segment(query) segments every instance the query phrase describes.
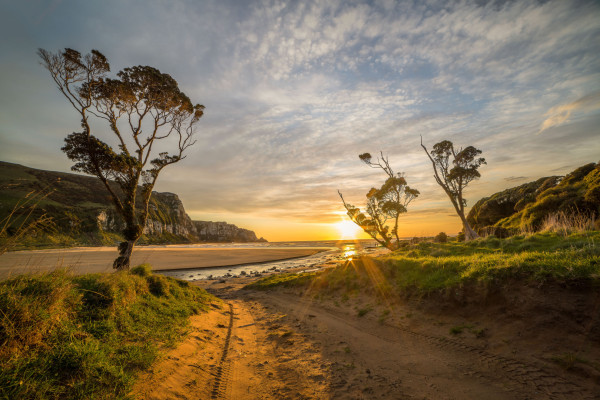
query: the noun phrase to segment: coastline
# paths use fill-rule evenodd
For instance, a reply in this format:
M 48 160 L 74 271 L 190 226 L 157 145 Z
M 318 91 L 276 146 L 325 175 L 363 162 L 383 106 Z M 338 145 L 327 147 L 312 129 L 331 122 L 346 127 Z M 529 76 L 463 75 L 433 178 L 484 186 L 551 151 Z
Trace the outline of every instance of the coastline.
M 155 271 L 162 271 L 213 268 L 272 262 L 311 256 L 323 250 L 323 247 L 303 248 L 168 248 L 141 248 L 135 249 L 132 258 L 132 266 L 147 263 L 151 264 Z M 117 254 L 116 248 L 81 248 L 77 249 L 60 249 L 10 252 L 0 255 L 0 279 L 6 279 L 12 276 L 25 273 L 47 272 L 56 269 L 66 267 L 76 274 L 113 272 L 112 263 Z
M 176 268 L 161 269 L 153 268 L 154 273 L 155 272 L 171 271 L 174 272 L 201 269 L 219 268 L 238 267 L 250 265 L 266 264 L 269 263 L 281 261 L 286 261 L 298 259 L 308 257 L 328 250 L 322 249 L 315 249 L 311 253 L 283 258 L 274 259 L 270 260 L 258 261 L 254 261 L 244 262 L 236 264 L 218 265 L 214 265 L 198 267 Z

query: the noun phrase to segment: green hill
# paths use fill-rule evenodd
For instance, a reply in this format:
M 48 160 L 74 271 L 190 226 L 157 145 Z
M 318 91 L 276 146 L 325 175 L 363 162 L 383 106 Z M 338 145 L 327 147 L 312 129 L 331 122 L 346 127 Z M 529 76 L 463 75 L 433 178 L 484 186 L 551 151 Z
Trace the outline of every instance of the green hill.
M 124 224 L 121 218 L 115 211 L 107 190 L 97 178 L 75 174 L 40 170 L 0 161 L 0 221 L 5 221 L 10 217 L 10 221 L 5 232 L 8 236 L 15 234 L 24 220 L 34 220 L 44 215 L 49 216 L 52 222 L 43 229 L 19 240 L 17 249 L 22 248 L 91 245 L 113 245 L 120 241 Z M 144 234 L 139 243 L 174 243 L 208 241 L 230 242 L 235 241 L 250 242 L 262 240 L 257 238 L 254 232 L 224 222 L 192 221 L 186 213 L 182 203 L 176 194 L 153 192 L 150 202 L 150 211 Z M 114 183 L 114 191 L 121 190 Z
M 473 206 L 466 218 L 474 229 L 482 233 L 493 233 L 499 236 L 504 236 L 524 230 L 531 231 L 539 230 L 546 219 L 559 213 L 565 216 L 580 215 L 597 218 L 600 214 L 600 164 L 590 163 L 576 169 L 564 177 L 556 176 L 547 177 L 496 193 L 480 200 Z

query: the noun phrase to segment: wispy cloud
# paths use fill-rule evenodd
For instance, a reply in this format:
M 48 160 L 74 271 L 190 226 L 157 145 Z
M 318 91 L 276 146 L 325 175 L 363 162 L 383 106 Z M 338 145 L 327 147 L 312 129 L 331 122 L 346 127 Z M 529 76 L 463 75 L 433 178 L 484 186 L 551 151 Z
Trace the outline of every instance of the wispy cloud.
M 587 95 L 573 102 L 557 106 L 550 109 L 545 115 L 546 118 L 541 125 L 539 132 L 540 133 L 550 128 L 562 125 L 568 122 L 574 112 L 578 112 L 587 113 L 600 110 L 600 92 L 596 92 Z
M 25 23 L 25 15 L 39 15 L 32 4 L 13 4 L 3 16 L 0 31 L 5 38 L 17 36 L 19 40 L 4 43 L 3 75 L 0 90 L 11 95 L 0 97 L 1 136 L 11 138 L 0 151 L 0 158 L 26 163 L 26 153 L 36 154 L 29 164 L 46 169 L 67 163 L 58 149 L 63 136 L 78 127 L 78 119 L 61 99 L 34 57 L 37 46 L 53 49 L 69 46 L 85 51 L 96 47 L 108 56 L 115 70 L 134 64 L 150 64 L 175 77 L 189 96 L 207 106 L 198 135 L 198 143 L 186 160 L 162 175 L 157 189 L 177 192 L 197 219 L 204 214 L 221 215 L 223 220 L 274 218 L 293 221 L 329 222 L 339 217 L 340 206 L 337 188 L 358 204 L 370 187 L 381 184 L 383 175 L 359 162 L 358 153 L 385 151 L 396 170 L 406 172 L 409 183 L 423 194 L 410 208 L 416 215 L 432 210 L 447 215 L 445 195 L 432 180 L 430 167 L 418 143 L 421 134 L 429 146 L 443 139 L 481 148 L 490 163 L 482 169 L 483 178 L 466 193 L 472 203 L 482 196 L 515 184 L 525 171 L 532 180 L 555 165 L 575 165 L 597 159 L 600 80 L 600 5 L 593 1 L 559 1 L 479 2 L 318 0 L 298 2 L 271 0 L 236 1 L 224 0 L 153 2 L 148 6 L 111 0 L 100 3 L 54 3 L 37 26 Z

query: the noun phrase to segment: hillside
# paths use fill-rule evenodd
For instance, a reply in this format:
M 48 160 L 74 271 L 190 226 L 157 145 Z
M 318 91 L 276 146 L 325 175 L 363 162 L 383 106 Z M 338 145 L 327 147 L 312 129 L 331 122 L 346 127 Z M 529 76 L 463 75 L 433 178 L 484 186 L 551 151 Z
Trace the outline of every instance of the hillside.
M 107 191 L 99 180 L 93 177 L 74 174 L 41 170 L 5 162 L 0 162 L 0 220 L 4 221 L 16 206 L 33 193 L 46 195 L 32 212 L 30 219 L 36 218 L 43 214 L 50 216 L 53 223 L 44 231 L 24 240 L 23 247 L 41 246 L 104 245 L 113 244 L 120 240 L 120 232 L 124 224 L 120 216 L 116 214 Z M 259 241 L 255 233 L 224 222 L 192 221 L 185 211 L 183 204 L 176 194 L 153 192 L 150 203 L 150 215 L 140 243 L 171 243 L 212 241 L 217 242 L 250 242 Z M 22 206 L 11 219 L 8 234 L 13 234 L 32 208 Z
M 554 214 L 561 213 L 568 215 L 575 214 L 598 217 L 600 213 L 600 164 L 590 163 L 578 168 L 565 176 L 550 176 L 493 194 L 478 201 L 469 212 L 467 219 L 473 228 L 481 233 L 493 233 L 500 237 L 515 233 L 521 230 L 539 230 L 545 219 Z

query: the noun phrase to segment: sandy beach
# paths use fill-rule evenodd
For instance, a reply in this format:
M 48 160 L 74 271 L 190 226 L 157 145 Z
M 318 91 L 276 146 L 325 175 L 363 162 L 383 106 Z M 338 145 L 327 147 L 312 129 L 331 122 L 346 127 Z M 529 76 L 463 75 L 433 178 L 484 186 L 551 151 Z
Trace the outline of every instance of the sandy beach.
M 132 259 L 132 265 L 147 263 L 151 264 L 154 270 L 168 270 L 202 268 L 274 261 L 307 256 L 314 254 L 321 250 L 316 248 L 169 248 L 160 247 L 156 248 L 141 248 L 135 248 Z M 11 252 L 0 255 L 0 279 L 4 279 L 17 274 L 47 271 L 63 267 L 69 267 L 75 274 L 109 272 L 113 271 L 112 263 L 117 255 L 117 248 L 107 247 L 95 248 L 59 249 Z

